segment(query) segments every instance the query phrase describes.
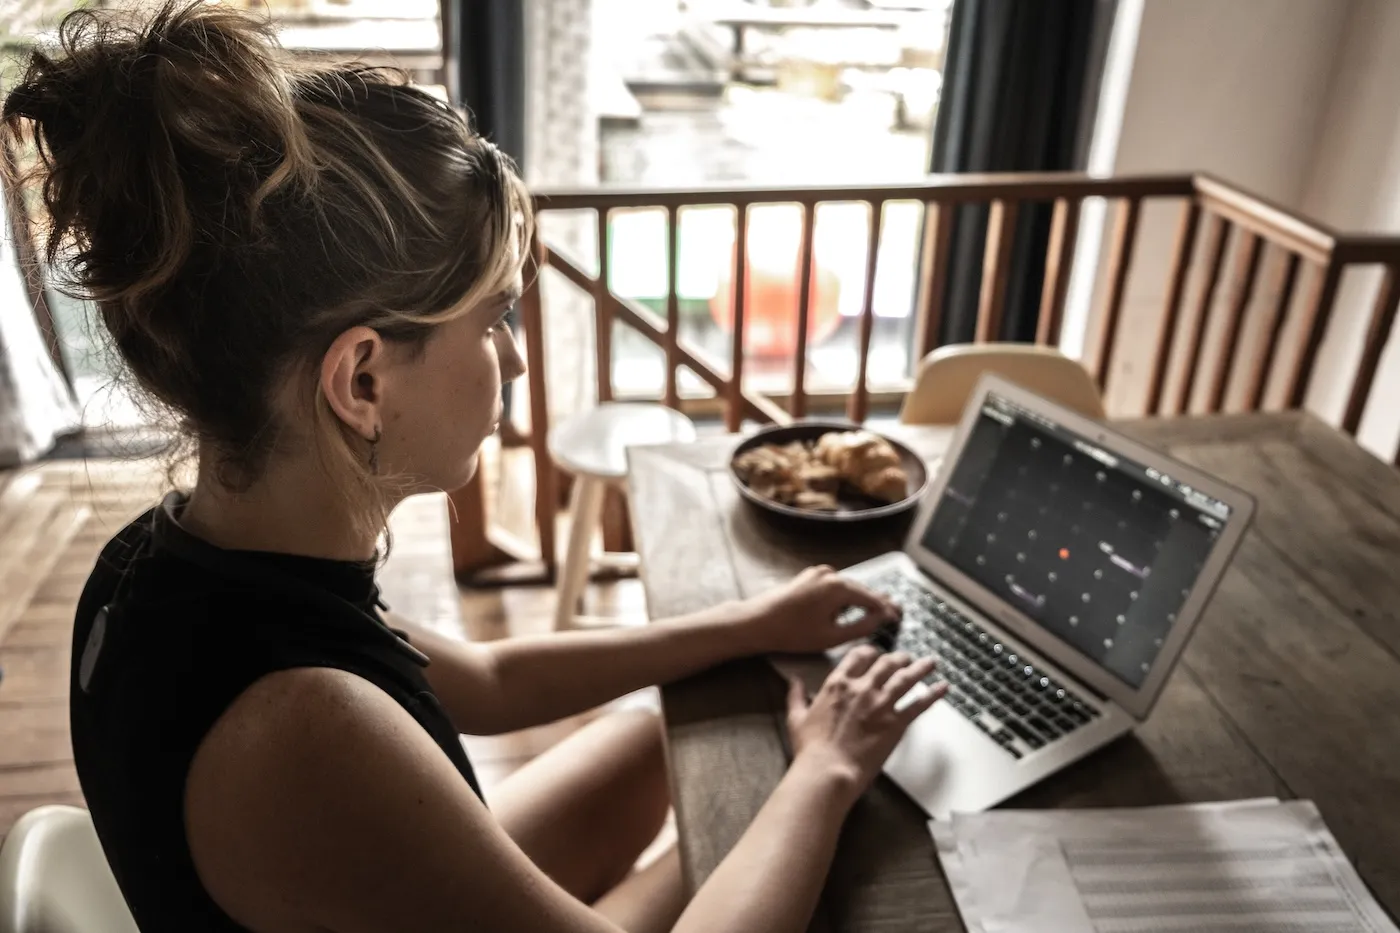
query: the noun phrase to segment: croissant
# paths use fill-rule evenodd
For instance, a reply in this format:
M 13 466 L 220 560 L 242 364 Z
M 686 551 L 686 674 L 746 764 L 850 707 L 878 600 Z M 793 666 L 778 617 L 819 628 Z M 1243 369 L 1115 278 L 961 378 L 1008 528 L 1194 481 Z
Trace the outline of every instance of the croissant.
M 867 431 L 833 432 L 822 436 L 817 442 L 814 453 L 818 460 L 835 469 L 841 477 L 870 497 L 889 502 L 899 501 L 907 495 L 907 475 L 902 467 L 899 455 L 887 441 Z
M 908 479 L 905 470 L 900 466 L 890 466 L 864 475 L 855 482 L 867 496 L 887 502 L 897 502 L 904 499 L 908 494 Z
M 843 482 L 858 489 L 867 496 L 885 502 L 897 502 L 907 495 L 907 475 L 896 452 L 887 441 L 868 431 L 830 432 L 811 444 L 795 442 L 784 445 L 761 445 L 737 457 L 733 465 L 739 478 L 759 495 L 777 502 L 810 510 L 835 511 L 840 509 L 838 493 Z

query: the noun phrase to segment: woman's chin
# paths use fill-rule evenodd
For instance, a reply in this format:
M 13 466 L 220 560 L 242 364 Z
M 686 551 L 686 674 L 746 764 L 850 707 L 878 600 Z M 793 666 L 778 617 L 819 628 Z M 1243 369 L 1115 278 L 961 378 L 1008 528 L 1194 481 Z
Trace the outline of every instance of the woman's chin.
M 442 484 L 442 488 L 450 492 L 455 491 L 465 486 L 475 477 L 480 465 L 480 450 L 476 450 L 468 459 L 454 474 L 449 483 Z

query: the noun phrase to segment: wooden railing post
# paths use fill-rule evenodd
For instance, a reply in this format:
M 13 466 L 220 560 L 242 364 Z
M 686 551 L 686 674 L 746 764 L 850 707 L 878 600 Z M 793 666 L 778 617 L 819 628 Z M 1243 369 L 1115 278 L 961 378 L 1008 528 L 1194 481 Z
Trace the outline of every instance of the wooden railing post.
M 868 413 L 868 360 L 874 321 L 873 303 L 879 243 L 885 205 L 883 201 L 877 201 L 870 205 L 870 228 L 868 237 L 865 275 L 858 341 L 858 368 L 854 390 L 848 402 L 848 416 L 853 422 L 863 423 Z
M 1106 392 L 1113 359 L 1116 353 L 1116 346 L 1128 274 L 1131 266 L 1140 216 L 1141 198 L 1129 196 L 1121 202 L 1118 209 L 1108 267 L 1109 290 L 1103 313 L 1099 323 L 1095 370 L 1100 392 Z
M 806 415 L 806 369 L 812 294 L 811 285 L 816 204 L 803 201 L 801 205 L 802 227 L 799 266 L 797 334 L 794 364 L 793 391 L 789 410 L 793 417 L 799 419 Z
M 1380 359 L 1389 340 L 1400 297 L 1400 266 L 1388 265 L 1368 324 L 1362 353 L 1343 420 L 1343 430 L 1354 435 L 1359 428 L 1376 374 Z
M 1212 215 L 1204 249 L 1207 260 L 1207 269 L 1195 302 L 1195 308 L 1186 345 L 1187 356 L 1183 375 L 1176 394 L 1173 407 L 1173 414 L 1184 414 L 1189 409 L 1208 323 L 1224 261 L 1230 227 L 1228 222 L 1217 215 Z
M 613 397 L 612 384 L 612 311 L 610 303 L 606 300 L 609 280 L 609 209 L 601 206 L 597 210 L 597 235 L 599 255 L 598 276 L 593 292 L 595 307 L 595 349 L 597 396 L 599 402 L 611 401 Z
M 1217 365 L 1210 398 L 1210 413 L 1219 412 L 1223 405 L 1233 370 L 1235 356 L 1247 309 L 1253 294 L 1261 256 L 1262 242 L 1258 235 L 1247 231 L 1241 231 L 1232 287 L 1224 342 Z
M 1335 256 L 1319 269 L 1312 292 L 1305 306 L 1300 329 L 1303 341 L 1298 358 L 1286 384 L 1285 397 L 1288 408 L 1301 408 L 1303 404 L 1316 360 L 1335 302 L 1344 266 Z
M 1156 346 L 1148 379 L 1149 393 L 1146 411 L 1150 415 L 1159 414 L 1166 380 L 1166 371 L 1172 354 L 1181 308 L 1185 297 L 1187 280 L 1192 266 L 1195 245 L 1200 225 L 1201 208 L 1194 199 L 1186 202 L 1178 228 L 1171 267 L 1171 276 L 1163 315 L 1158 327 Z
M 1278 268 L 1278 282 L 1270 288 L 1275 297 L 1267 335 L 1260 353 L 1256 354 L 1247 404 L 1247 410 L 1255 411 L 1260 410 L 1273 368 L 1281 336 L 1286 324 L 1293 298 L 1300 261 L 1299 255 L 1290 251 Z
M 1011 257 L 1014 244 L 1019 205 L 1017 201 L 1003 198 L 995 200 L 991 206 L 986 235 L 979 306 L 974 339 L 980 344 L 1000 339 L 1006 293 L 1011 271 Z
M 731 371 L 726 400 L 726 428 L 730 433 L 739 432 L 744 417 L 742 385 L 745 356 L 745 305 L 747 294 L 748 261 L 747 246 L 748 208 L 746 204 L 736 205 L 736 229 L 733 284 L 733 321 L 731 355 Z
M 915 308 L 915 343 L 920 360 L 939 345 L 946 286 L 949 256 L 955 209 L 951 204 L 928 201 L 925 205 L 923 240 L 918 293 Z
M 678 205 L 672 204 L 667 207 L 668 235 L 667 261 L 668 265 L 666 310 L 667 325 L 664 343 L 666 373 L 665 377 L 664 402 L 668 407 L 675 408 L 679 407 L 678 380 L 679 358 L 677 353 L 679 324 L 678 283 L 679 228 Z
M 529 439 L 533 457 L 535 476 L 535 515 L 542 560 L 548 573 L 552 578 L 557 560 L 555 520 L 558 508 L 557 477 L 548 448 L 549 414 L 548 405 L 541 288 L 542 271 L 547 263 L 547 255 L 537 227 L 530 243 L 532 261 L 527 284 L 519 303 L 522 327 L 525 333 L 531 422 Z
M 1060 342 L 1064 307 L 1075 255 L 1081 202 L 1077 199 L 1059 198 L 1055 203 L 1046 259 L 1041 300 L 1037 324 L 1037 345 L 1058 346 Z

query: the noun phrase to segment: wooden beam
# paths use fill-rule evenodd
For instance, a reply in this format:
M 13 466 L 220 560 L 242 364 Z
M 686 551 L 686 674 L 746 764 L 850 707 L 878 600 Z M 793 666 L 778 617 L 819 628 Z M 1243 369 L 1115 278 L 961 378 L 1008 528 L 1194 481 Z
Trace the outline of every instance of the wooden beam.
M 1264 237 L 1271 242 L 1319 262 L 1325 261 L 1332 256 L 1337 240 L 1335 233 L 1325 226 L 1272 202 L 1205 174 L 1197 174 L 1195 181 L 1197 195 L 1204 207 L 1228 219 L 1236 226 Z
M 602 205 L 614 208 L 698 204 L 748 205 L 766 203 L 807 203 L 847 201 L 910 200 L 940 203 L 983 203 L 1003 197 L 1022 201 L 1050 201 L 1060 198 L 1082 199 L 1088 197 L 1118 198 L 1191 197 L 1197 190 L 1194 176 L 1178 174 L 1100 177 L 1074 173 L 1053 172 L 1049 173 L 978 173 L 931 175 L 917 183 L 811 186 L 695 186 L 684 188 L 605 184 L 581 189 L 540 188 L 533 192 L 537 210 L 592 209 Z

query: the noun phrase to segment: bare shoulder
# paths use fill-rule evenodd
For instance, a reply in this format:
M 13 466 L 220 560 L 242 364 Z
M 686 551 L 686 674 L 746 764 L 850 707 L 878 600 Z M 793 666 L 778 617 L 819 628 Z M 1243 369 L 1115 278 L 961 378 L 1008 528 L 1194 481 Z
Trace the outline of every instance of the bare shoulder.
M 300 668 L 269 674 L 246 689 L 215 723 L 198 748 L 187 776 L 184 803 L 187 839 L 200 879 L 219 905 L 246 926 L 297 927 L 306 921 L 294 914 L 315 910 L 313 889 L 303 888 L 306 903 L 286 902 L 281 879 L 305 874 L 320 853 L 330 852 L 356 828 L 354 810 L 370 811 L 386 803 L 360 797 L 377 782 L 392 781 L 393 771 L 411 772 L 421 744 L 407 731 L 417 725 L 392 699 L 368 681 L 347 672 L 326 668 Z
M 215 773 L 232 777 L 255 762 L 262 766 L 274 766 L 284 778 L 291 770 L 314 764 L 315 760 L 334 750 L 332 746 L 355 745 L 374 740 L 377 726 L 391 726 L 403 711 L 394 700 L 369 681 L 348 672 L 332 668 L 306 667 L 277 672 L 263 677 L 245 690 L 215 723 L 198 750 L 191 774 L 192 780 L 203 762 L 220 765 Z
M 604 929 L 596 915 L 550 883 L 506 837 L 432 738 L 389 696 L 369 682 L 339 669 L 303 668 L 268 675 L 247 689 L 213 726 L 195 755 L 187 779 L 184 804 L 188 842 L 200 879 L 215 901 L 239 923 L 253 930 L 325 930 L 353 933 L 398 929 L 458 929 L 469 916 L 488 921 L 486 927 L 580 930 Z M 578 922 L 559 925 L 561 916 Z

